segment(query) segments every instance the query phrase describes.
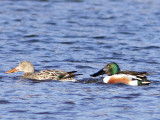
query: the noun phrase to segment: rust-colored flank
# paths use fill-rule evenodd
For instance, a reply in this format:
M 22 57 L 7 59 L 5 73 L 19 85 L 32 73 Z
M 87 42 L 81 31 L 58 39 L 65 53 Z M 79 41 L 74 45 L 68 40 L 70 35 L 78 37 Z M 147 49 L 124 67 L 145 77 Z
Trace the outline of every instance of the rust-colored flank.
M 111 84 L 118 83 L 120 83 L 129 84 L 131 80 L 129 78 L 125 77 L 120 78 L 112 77 L 111 77 L 109 81 L 107 82 Z

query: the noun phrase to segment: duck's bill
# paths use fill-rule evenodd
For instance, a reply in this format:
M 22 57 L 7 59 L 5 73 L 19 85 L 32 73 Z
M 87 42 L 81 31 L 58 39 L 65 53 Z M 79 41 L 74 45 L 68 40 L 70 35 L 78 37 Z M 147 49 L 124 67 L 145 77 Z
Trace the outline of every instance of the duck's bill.
M 5 73 L 12 73 L 20 71 L 16 68 L 14 68 L 10 70 Z
M 96 73 L 95 73 L 91 75 L 90 76 L 94 77 L 105 74 L 105 72 L 102 68 L 101 70 Z

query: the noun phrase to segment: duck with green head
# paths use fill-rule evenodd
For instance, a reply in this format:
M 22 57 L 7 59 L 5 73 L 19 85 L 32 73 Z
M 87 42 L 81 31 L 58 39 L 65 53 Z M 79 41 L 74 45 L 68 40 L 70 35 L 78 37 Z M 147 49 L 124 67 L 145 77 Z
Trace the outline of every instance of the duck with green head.
M 150 73 L 144 72 L 128 71 L 120 71 L 120 69 L 118 65 L 116 63 L 112 62 L 112 63 L 107 64 L 104 68 L 99 71 L 98 72 L 91 75 L 93 77 L 95 77 L 99 75 L 108 74 L 108 76 L 106 76 L 103 80 L 104 83 L 111 83 L 109 84 L 118 83 L 122 83 L 130 85 L 137 85 L 135 86 L 142 85 L 148 85 L 152 82 L 146 79 L 148 78 L 146 76 Z

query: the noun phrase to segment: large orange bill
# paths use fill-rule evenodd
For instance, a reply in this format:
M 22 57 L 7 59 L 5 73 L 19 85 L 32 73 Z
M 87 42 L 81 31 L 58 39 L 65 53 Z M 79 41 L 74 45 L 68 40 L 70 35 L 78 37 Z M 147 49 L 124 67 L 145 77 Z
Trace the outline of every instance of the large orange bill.
M 13 73 L 19 71 L 18 69 L 14 68 L 10 70 L 5 73 Z

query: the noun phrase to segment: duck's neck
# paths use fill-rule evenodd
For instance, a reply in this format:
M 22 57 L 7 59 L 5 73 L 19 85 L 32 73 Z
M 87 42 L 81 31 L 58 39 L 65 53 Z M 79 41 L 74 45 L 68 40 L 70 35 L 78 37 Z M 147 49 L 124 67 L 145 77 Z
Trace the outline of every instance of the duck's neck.
M 33 73 L 29 72 L 25 72 L 23 75 L 23 79 L 24 78 L 32 79 L 35 75 L 34 71 Z

